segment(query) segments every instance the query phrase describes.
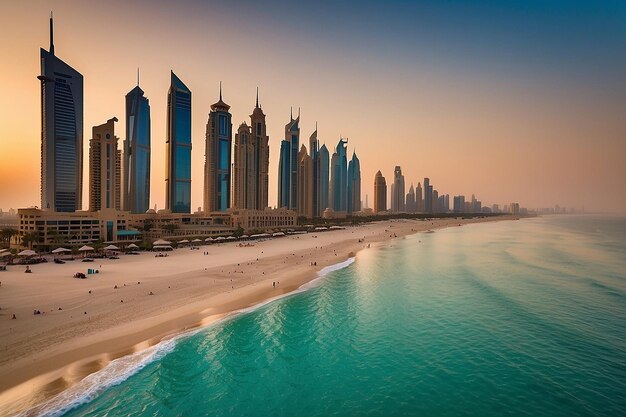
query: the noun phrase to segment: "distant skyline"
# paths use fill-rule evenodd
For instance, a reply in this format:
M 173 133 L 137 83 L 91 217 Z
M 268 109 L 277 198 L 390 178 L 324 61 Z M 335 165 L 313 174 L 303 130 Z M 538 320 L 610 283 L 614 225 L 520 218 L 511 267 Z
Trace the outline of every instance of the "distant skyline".
M 381 9 L 377 2 L 318 3 L 302 5 L 280 2 L 259 3 L 151 2 L 36 2 L 4 4 L 0 16 L 0 53 L 4 58 L 0 73 L 5 81 L 0 99 L 0 208 L 40 205 L 40 116 L 39 47 L 48 48 L 48 19 L 51 9 L 55 15 L 55 54 L 84 75 L 83 153 L 87 156 L 92 127 L 115 116 L 119 119 L 117 132 L 125 132 L 125 96 L 136 84 L 137 67 L 141 68 L 140 86 L 151 103 L 151 207 L 165 208 L 165 150 L 167 93 L 172 69 L 192 91 L 191 211 L 203 205 L 203 175 L 206 122 L 220 81 L 235 127 L 248 119 L 254 107 L 257 85 L 270 139 L 269 204 L 276 205 L 280 146 L 291 108 L 301 108 L 300 141 L 313 133 L 317 121 L 319 143 L 333 149 L 342 135 L 361 159 L 362 199 L 373 201 L 374 175 L 379 169 L 390 180 L 395 166 L 400 165 L 407 185 L 429 177 L 439 191 L 452 195 L 477 195 L 485 204 L 518 202 L 528 208 L 562 206 L 626 213 L 626 82 L 626 4 L 617 1 L 489 2 L 389 2 Z M 88 182 L 83 183 L 83 208 L 87 210 Z M 83 171 L 88 173 L 87 158 L 83 159 Z

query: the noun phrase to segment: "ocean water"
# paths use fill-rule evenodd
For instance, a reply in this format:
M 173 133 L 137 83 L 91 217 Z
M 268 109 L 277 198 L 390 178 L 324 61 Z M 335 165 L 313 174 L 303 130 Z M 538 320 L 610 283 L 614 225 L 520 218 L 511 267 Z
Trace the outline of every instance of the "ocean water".
M 50 415 L 87 416 L 547 416 L 626 416 L 626 218 L 563 216 L 465 226 L 416 235 L 391 242 L 387 247 L 362 251 L 354 263 L 347 262 L 307 290 L 266 305 L 190 335 L 166 342 L 130 365 L 119 362 L 93 376 L 89 388 L 62 395 L 46 409 Z

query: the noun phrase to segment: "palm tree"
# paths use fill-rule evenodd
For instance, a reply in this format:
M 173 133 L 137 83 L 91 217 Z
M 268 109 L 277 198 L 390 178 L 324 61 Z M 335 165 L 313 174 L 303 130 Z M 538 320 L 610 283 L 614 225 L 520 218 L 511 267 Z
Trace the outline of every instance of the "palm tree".
M 39 232 L 37 231 L 32 231 L 27 233 L 22 236 L 22 246 L 29 247 L 27 248 L 32 249 L 32 244 L 38 242 L 39 240 Z
M 0 240 L 5 243 L 9 245 L 12 237 L 18 235 L 18 230 L 17 230 L 13 228 L 5 228 L 1 230 L 0 231 Z

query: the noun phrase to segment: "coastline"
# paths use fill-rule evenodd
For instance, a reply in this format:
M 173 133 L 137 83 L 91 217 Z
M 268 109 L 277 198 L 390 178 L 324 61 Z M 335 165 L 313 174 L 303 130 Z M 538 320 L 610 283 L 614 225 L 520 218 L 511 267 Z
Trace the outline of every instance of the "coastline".
M 84 378 L 104 368 L 114 360 L 145 350 L 163 341 L 282 297 L 290 295 L 319 276 L 321 269 L 346 261 L 363 249 L 381 246 L 396 238 L 430 230 L 473 223 L 518 219 L 511 216 L 472 219 L 391 220 L 350 227 L 343 230 L 292 236 L 256 243 L 254 247 L 241 248 L 232 243 L 207 248 L 209 255 L 203 257 L 204 246 L 199 252 L 179 249 L 168 259 L 154 259 L 150 253 L 123 257 L 124 261 L 109 265 L 103 262 L 102 273 L 99 277 L 73 281 L 58 265 L 46 265 L 31 275 L 50 275 L 48 284 L 58 286 L 55 291 L 40 291 L 32 295 L 34 285 L 22 284 L 25 280 L 22 273 L 2 276 L 0 339 L 6 340 L 0 351 L 0 409 L 15 413 L 42 402 L 71 387 Z M 29 299 L 42 303 L 47 299 L 43 317 L 28 315 L 36 306 L 20 306 L 17 322 L 8 319 L 7 299 L 12 293 L 18 305 Z M 50 307 L 56 303 L 71 306 L 60 311 Z M 64 269 L 81 267 L 75 263 Z M 129 277 L 120 278 L 125 272 Z M 147 295 L 154 290 L 154 297 Z

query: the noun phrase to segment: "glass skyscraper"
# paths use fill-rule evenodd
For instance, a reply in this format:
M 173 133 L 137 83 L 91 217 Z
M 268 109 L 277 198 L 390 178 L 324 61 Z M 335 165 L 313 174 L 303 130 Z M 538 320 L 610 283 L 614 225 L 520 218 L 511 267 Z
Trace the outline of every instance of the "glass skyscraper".
M 221 85 L 220 86 L 219 101 L 212 105 L 206 128 L 205 159 L 204 172 L 205 176 L 204 191 L 204 209 L 206 213 L 217 211 L 225 211 L 230 207 L 231 177 L 231 166 L 232 130 L 231 115 L 229 111 L 230 107 L 222 100 Z
M 144 92 L 138 85 L 126 95 L 126 137 L 124 141 L 124 151 L 123 209 L 135 213 L 145 213 L 150 207 L 150 176 L 151 154 L 151 125 L 149 100 L 144 96 Z
M 55 55 L 53 36 L 53 20 L 50 16 L 50 46 L 49 51 L 40 48 L 41 74 L 38 78 L 41 82 L 41 116 L 42 120 L 41 139 L 41 207 L 61 212 L 71 212 L 82 209 L 83 155 L 83 76 Z
M 329 181 L 330 159 L 330 154 L 325 144 L 319 149 L 318 158 L 319 163 L 318 167 L 319 181 L 318 189 L 319 193 L 318 199 L 319 209 L 319 215 L 322 216 L 325 209 L 330 207 L 329 204 Z
M 290 121 L 285 127 L 285 138 L 281 143 L 281 151 L 279 165 L 279 207 L 284 207 L 295 211 L 297 207 L 297 188 L 298 178 L 297 174 L 300 130 L 299 128 L 300 114 L 295 120 L 291 114 Z
M 347 188 L 348 197 L 347 202 L 347 212 L 350 213 L 361 211 L 361 178 L 360 161 L 354 152 L 353 156 L 349 163 L 348 167 Z
M 317 125 L 315 131 L 311 135 L 309 139 L 310 150 L 311 154 L 310 156 L 312 161 L 312 193 L 313 217 L 319 217 L 321 216 L 319 204 L 319 185 L 320 181 L 319 176 L 319 141 L 317 138 Z
M 330 193 L 331 197 L 332 209 L 337 212 L 347 211 L 347 140 L 342 138 L 341 137 L 334 153 L 333 154 L 331 160 L 331 188 Z
M 167 109 L 166 169 L 166 209 L 170 210 L 175 213 L 191 213 L 191 151 L 192 147 L 191 138 L 191 93 L 187 86 L 171 71 L 171 86 L 168 92 Z

